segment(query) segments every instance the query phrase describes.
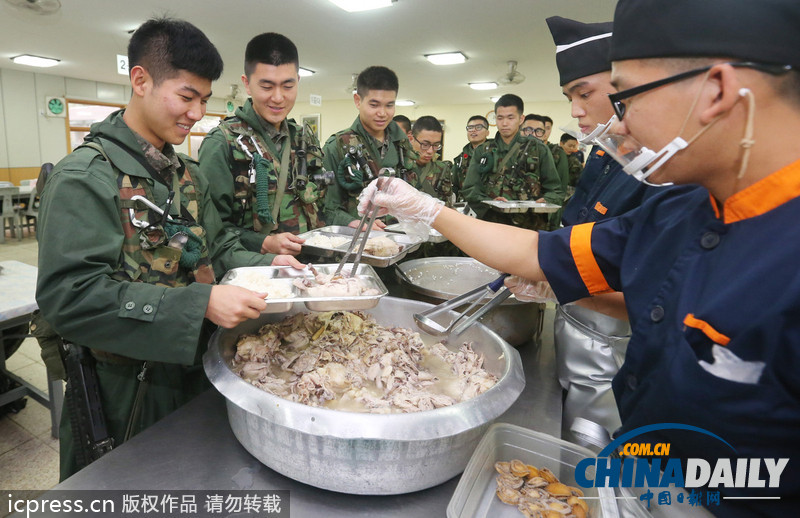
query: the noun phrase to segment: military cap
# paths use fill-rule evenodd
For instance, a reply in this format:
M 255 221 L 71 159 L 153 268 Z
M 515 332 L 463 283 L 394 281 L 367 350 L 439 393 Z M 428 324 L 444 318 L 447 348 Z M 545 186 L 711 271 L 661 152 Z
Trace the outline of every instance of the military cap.
M 606 71 L 611 70 L 611 63 L 609 57 L 610 38 L 613 24 L 609 22 L 597 23 L 584 23 L 556 16 L 545 19 L 549 28 L 556 46 L 556 61 L 562 86 L 576 79 Z
M 800 0 L 619 0 L 616 7 L 610 57 L 612 61 L 666 57 L 717 57 L 800 67 Z

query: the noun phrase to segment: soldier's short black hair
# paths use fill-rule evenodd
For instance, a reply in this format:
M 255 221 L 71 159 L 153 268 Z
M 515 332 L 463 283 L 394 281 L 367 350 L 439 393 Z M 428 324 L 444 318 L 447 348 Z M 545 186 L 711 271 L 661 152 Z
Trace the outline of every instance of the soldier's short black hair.
M 394 115 L 393 119 L 407 134 L 411 129 L 411 123 L 410 119 L 406 116 L 402 115 Z
M 514 94 L 503 94 L 498 100 L 495 104 L 494 111 L 496 112 L 499 107 L 516 107 L 521 116 L 524 112 L 524 104 L 522 99 L 518 96 Z
M 523 122 L 527 121 L 532 120 L 538 121 L 543 123 L 547 122 L 548 117 L 536 114 L 530 114 L 526 115 Z M 552 119 L 550 119 L 551 125 L 552 123 Z
M 572 135 L 568 133 L 563 133 L 560 138 L 560 144 L 564 144 L 569 141 L 573 140 L 577 141 L 577 138 Z
M 382 66 L 370 66 L 362 71 L 358 76 L 357 81 L 357 92 L 360 97 L 365 97 L 370 90 L 380 90 L 397 92 L 399 89 L 399 81 L 397 75 L 389 68 Z
M 259 63 L 275 66 L 287 64 L 293 64 L 299 68 L 299 59 L 297 47 L 290 39 L 283 35 L 272 32 L 257 35 L 248 42 L 245 52 L 244 72 L 248 79 Z
M 223 60 L 215 47 L 200 29 L 186 21 L 164 17 L 150 19 L 141 25 L 132 35 L 128 45 L 129 70 L 137 66 L 143 67 L 153 79 L 156 86 L 165 80 L 176 77 L 182 69 L 199 77 L 215 81 L 221 76 L 223 69 Z
M 422 116 L 415 121 L 412 128 L 412 134 L 415 138 L 421 131 L 431 131 L 436 132 L 443 133 L 443 129 L 441 124 L 435 117 L 431 116 Z
M 477 120 L 479 120 L 485 125 L 488 130 L 489 126 L 489 122 L 487 118 L 481 115 L 472 115 L 468 120 L 467 125 L 469 125 L 472 121 Z
M 552 127 L 553 122 L 552 118 L 548 117 L 550 116 L 542 115 L 542 121 L 545 123 L 550 123 Z

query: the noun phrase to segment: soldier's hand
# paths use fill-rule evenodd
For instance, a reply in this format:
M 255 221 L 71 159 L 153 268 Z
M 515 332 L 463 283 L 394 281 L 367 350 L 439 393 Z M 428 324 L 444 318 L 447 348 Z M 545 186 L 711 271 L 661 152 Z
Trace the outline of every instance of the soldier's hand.
M 500 196 L 494 198 L 494 201 L 508 202 L 509 200 L 504 197 Z
M 277 255 L 273 260 L 271 264 L 273 266 L 290 266 L 296 269 L 301 270 L 305 268 L 304 264 L 299 262 L 294 256 L 290 255 Z
M 211 321 L 224 328 L 232 328 L 245 320 L 258 318 L 260 314 L 266 307 L 266 293 L 258 293 L 238 286 L 228 285 L 214 285 L 212 289 L 205 315 Z
M 264 254 L 270 253 L 275 254 L 281 254 L 298 255 L 301 250 L 301 246 L 305 240 L 289 232 L 274 234 L 267 236 L 262 243 L 261 248 L 261 253 Z
M 546 202 L 545 198 L 542 197 L 540 198 L 534 201 L 536 201 L 536 203 L 546 203 Z
M 376 219 L 373 224 L 371 230 L 382 230 L 387 226 L 384 222 Z M 360 220 L 352 220 L 348 225 L 349 227 L 354 228 L 358 228 Z M 362 227 L 361 231 L 365 231 L 366 229 Z M 366 227 L 366 225 L 363 226 Z

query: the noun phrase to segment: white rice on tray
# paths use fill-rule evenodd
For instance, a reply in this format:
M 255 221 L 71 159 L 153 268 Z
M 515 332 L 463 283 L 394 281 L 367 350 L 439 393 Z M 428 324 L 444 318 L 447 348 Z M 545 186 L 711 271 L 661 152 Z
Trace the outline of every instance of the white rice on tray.
M 322 234 L 314 234 L 311 238 L 307 239 L 304 244 L 311 246 L 314 246 L 322 248 L 335 248 L 350 242 L 351 238 L 338 236 L 326 236 Z
M 267 292 L 267 299 L 283 299 L 295 297 L 291 284 L 284 281 L 275 280 L 265 276 L 263 273 L 252 271 L 237 272 L 237 276 L 229 282 L 229 284 L 246 288 L 258 292 Z

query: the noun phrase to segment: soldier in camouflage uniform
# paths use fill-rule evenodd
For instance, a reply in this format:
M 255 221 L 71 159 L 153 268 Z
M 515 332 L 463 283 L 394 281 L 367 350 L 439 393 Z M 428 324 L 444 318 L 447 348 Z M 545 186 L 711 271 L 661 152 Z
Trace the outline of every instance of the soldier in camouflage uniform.
M 568 166 L 569 178 L 568 187 L 569 185 L 568 195 L 570 195 L 574 192 L 574 188 L 577 184 L 584 166 L 577 153 L 579 149 L 579 144 L 576 138 L 568 133 L 563 133 L 560 138 L 560 146 L 568 156 Z
M 553 230 L 561 227 L 561 217 L 567 196 L 569 177 L 569 168 L 568 157 L 565 151 L 557 144 L 550 143 L 544 140 L 548 134 L 545 125 L 549 117 L 533 114 L 528 114 L 525 117 L 521 130 L 524 136 L 532 136 L 541 140 L 545 143 L 550 150 L 555 164 L 564 194 L 564 199 L 559 204 L 563 207 L 558 211 L 549 215 L 549 229 Z
M 300 265 L 292 256 L 267 256 L 246 251 L 232 235 L 225 232 L 196 162 L 184 155 L 178 156 L 172 146 L 182 143 L 195 123 L 203 117 L 207 100 L 211 95 L 211 82 L 221 75 L 223 61 L 212 44 L 197 28 L 184 21 L 161 19 L 147 21 L 133 34 L 128 49 L 132 95 L 127 108 L 92 126 L 85 143 L 57 164 L 47 180 L 41 196 L 37 301 L 42 317 L 65 340 L 88 348 L 95 359 L 100 396 L 108 430 L 116 446 L 209 388 L 200 361 L 214 323 L 227 328 L 259 315 L 266 306 L 263 295 L 235 286 L 215 285 L 215 275 L 238 266 L 280 264 Z M 66 398 L 60 432 L 61 479 L 80 469 L 73 439 L 71 397 Z M 168 212 L 171 221 L 133 196 L 140 195 Z M 169 48 L 181 50 L 171 56 Z
M 357 80 L 357 91 L 353 96 L 359 115 L 350 127 L 331 136 L 323 147 L 325 169 L 333 171 L 336 179 L 327 190 L 324 201 L 324 219 L 328 225 L 347 225 L 355 228 L 361 219 L 357 212 L 358 196 L 367 182 L 378 176 L 382 168 L 392 168 L 395 175 L 413 184 L 416 180 L 415 167 L 416 155 L 404 131 L 392 120 L 399 83 L 396 74 L 386 67 L 372 66 L 361 72 Z M 375 228 L 382 229 L 386 224 L 376 219 Z
M 519 129 L 523 119 L 524 103 L 517 95 L 505 94 L 497 102 L 495 106 L 498 133 L 494 140 L 477 148 L 466 177 L 463 188 L 464 198 L 480 219 L 534 229 L 546 229 L 548 224 L 546 215 L 531 212 L 517 213 L 502 213 L 491 209 L 482 200 L 540 200 L 561 205 L 564 196 L 560 179 L 556 170 L 550 150 L 538 139 L 522 135 Z
M 320 189 L 309 176 L 321 171 L 322 163 L 319 143 L 311 128 L 300 128 L 288 115 L 295 103 L 298 83 L 298 54 L 295 46 L 287 37 L 274 33 L 265 33 L 251 39 L 246 48 L 243 82 L 251 98 L 231 116 L 224 120 L 206 136 L 199 150 L 200 171 L 209 179 L 212 198 L 228 230 L 239 236 L 246 249 L 258 252 L 299 254 L 303 240 L 295 235 L 322 225 L 317 208 Z
M 460 154 L 453 159 L 458 183 L 462 186 L 466 176 L 471 160 L 474 154 L 475 149 L 488 141 L 489 131 L 489 122 L 484 116 L 478 115 L 473 115 L 468 121 L 466 128 L 468 138 L 468 142 L 463 148 Z

